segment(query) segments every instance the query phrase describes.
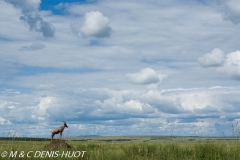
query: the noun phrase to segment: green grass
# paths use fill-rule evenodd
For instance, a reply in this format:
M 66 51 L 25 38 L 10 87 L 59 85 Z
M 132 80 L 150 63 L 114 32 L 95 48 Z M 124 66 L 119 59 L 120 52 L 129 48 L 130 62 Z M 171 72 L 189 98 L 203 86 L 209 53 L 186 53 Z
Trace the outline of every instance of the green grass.
M 67 143 L 72 147 L 70 148 L 59 147 L 57 148 L 51 148 L 47 147 L 50 142 L 49 140 L 41 141 L 33 140 L 29 141 L 16 139 L 0 140 L 0 153 L 7 151 L 8 153 L 17 151 L 18 153 L 17 157 L 19 156 L 20 151 L 24 151 L 25 154 L 31 151 L 32 157 L 35 151 L 48 151 L 49 153 L 53 153 L 57 152 L 61 154 L 62 152 L 66 153 L 68 152 L 73 153 L 79 151 L 86 151 L 83 157 L 81 155 L 77 158 L 71 157 L 73 158 L 67 157 L 67 158 L 59 156 L 55 158 L 43 158 L 37 157 L 32 159 L 71 159 L 94 160 L 163 160 L 230 160 L 240 160 L 240 142 L 236 139 L 224 139 L 204 138 L 182 137 L 135 137 L 100 137 L 96 138 L 88 138 L 68 139 Z M 1 159 L 18 159 L 20 158 L 8 158 L 10 157 L 2 158 L 0 154 L 0 158 Z M 26 154 L 23 159 L 31 159 L 26 157 Z

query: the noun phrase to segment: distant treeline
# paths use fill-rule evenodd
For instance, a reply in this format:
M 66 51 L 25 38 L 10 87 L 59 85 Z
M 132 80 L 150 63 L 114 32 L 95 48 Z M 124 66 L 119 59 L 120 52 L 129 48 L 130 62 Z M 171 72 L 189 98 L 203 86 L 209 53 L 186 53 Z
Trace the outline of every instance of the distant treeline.
M 0 137 L 0 140 L 11 140 L 26 141 L 49 141 L 49 138 L 43 138 L 29 137 Z

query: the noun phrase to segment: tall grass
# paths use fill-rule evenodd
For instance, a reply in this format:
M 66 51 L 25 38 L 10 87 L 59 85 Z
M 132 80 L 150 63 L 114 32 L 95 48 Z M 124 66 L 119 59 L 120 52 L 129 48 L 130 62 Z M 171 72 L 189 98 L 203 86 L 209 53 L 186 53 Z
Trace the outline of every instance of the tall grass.
M 175 142 L 171 141 L 159 142 L 109 142 L 96 141 L 92 142 L 87 142 L 71 141 L 67 142 L 72 148 L 63 148 L 61 147 L 53 149 L 46 147 L 51 141 L 28 141 L 6 140 L 0 140 L 0 154 L 5 151 L 9 152 L 14 151 L 23 151 L 26 153 L 29 151 L 52 151 L 52 150 L 61 152 L 64 151 L 87 151 L 84 155 L 84 157 L 72 158 L 63 158 L 59 157 L 55 158 L 46 158 L 49 159 L 71 159 L 94 160 L 158 160 L 219 160 L 240 160 L 240 144 L 237 140 L 219 141 L 218 142 L 214 141 L 187 141 Z M 0 159 L 6 160 L 7 158 L 2 158 L 0 155 Z M 36 159 L 45 159 L 43 158 L 33 158 Z M 15 158 L 9 158 L 11 159 L 17 159 Z
M 164 143 L 124 143 L 120 144 L 116 143 L 110 146 L 110 143 L 88 144 L 82 144 L 77 146 L 77 148 L 87 150 L 87 155 L 86 159 L 97 160 L 104 160 L 108 159 L 119 160 L 125 159 L 126 160 L 157 160 L 155 159 L 164 160 L 184 160 L 188 159 L 195 160 L 236 160 L 240 159 L 240 144 L 236 142 L 223 143 L 221 142 L 215 143 L 217 142 L 206 142 L 202 143 L 198 142 L 185 143 L 169 142 Z

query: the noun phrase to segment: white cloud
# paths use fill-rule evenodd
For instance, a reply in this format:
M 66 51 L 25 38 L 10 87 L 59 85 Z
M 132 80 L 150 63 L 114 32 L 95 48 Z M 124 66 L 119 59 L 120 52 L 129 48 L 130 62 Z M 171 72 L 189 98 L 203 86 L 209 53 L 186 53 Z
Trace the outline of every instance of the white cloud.
M 125 103 L 126 107 L 128 108 L 132 108 L 133 109 L 142 111 L 143 110 L 142 105 L 142 104 L 133 100 L 131 100 L 126 102 Z
M 218 118 L 224 119 L 227 117 L 225 116 L 221 116 Z
M 216 70 L 221 73 L 225 74 L 234 79 L 236 79 L 240 80 L 240 51 L 233 52 L 229 53 L 226 55 L 220 49 L 216 48 L 210 53 L 206 54 L 198 59 L 199 63 L 204 67 L 216 67 Z
M 235 51 L 237 52 L 232 52 L 227 54 L 226 56 L 226 60 L 224 65 L 222 67 L 218 68 L 218 71 L 224 73 L 233 78 L 236 79 L 240 80 L 240 51 Z
M 83 36 L 89 37 L 93 37 L 100 38 L 109 37 L 111 33 L 111 29 L 112 30 L 109 25 L 110 20 L 100 12 L 98 11 L 90 11 L 92 12 L 87 12 L 85 15 L 85 20 L 84 24 L 80 29 Z M 73 27 L 72 26 L 72 31 L 74 28 L 76 33 L 78 31 Z
M 196 118 L 202 117 L 200 121 L 197 125 L 207 123 L 207 120 L 203 116 L 210 117 L 214 115 L 219 118 L 231 104 L 233 109 L 228 111 L 226 118 L 230 118 L 239 112 L 239 109 L 236 107 L 240 102 L 238 98 L 239 92 L 239 88 L 209 88 L 182 89 L 165 91 L 145 91 L 141 90 L 137 91 L 119 90 L 113 90 L 100 88 L 96 89 L 80 89 L 75 86 L 75 90 L 64 90 L 52 93 L 48 91 L 37 91 L 40 92 L 32 97 L 39 97 L 35 103 L 36 104 L 29 104 L 33 102 L 26 101 L 33 98 L 26 95 L 18 99 L 19 105 L 9 112 L 7 118 L 14 117 L 17 121 L 36 122 L 40 121 L 53 123 L 56 120 L 60 121 L 65 120 L 71 125 L 79 125 L 78 120 L 84 127 L 84 133 L 89 132 L 89 126 L 92 122 L 105 126 L 105 131 L 110 130 L 110 127 L 118 127 L 123 124 L 122 128 L 116 128 L 120 134 L 122 132 L 127 129 L 131 130 L 134 125 L 136 129 L 145 128 L 140 133 L 148 133 L 147 130 L 152 128 L 153 132 L 150 133 L 155 133 L 154 128 L 161 126 L 164 121 L 171 121 L 161 129 L 164 135 L 171 127 L 176 126 L 173 129 L 183 135 L 185 134 L 179 131 L 186 130 L 192 122 L 196 122 Z M 52 127 L 52 125 L 48 126 L 40 126 L 42 131 Z M 29 131 L 28 135 L 33 135 L 35 131 Z M 208 121 L 209 127 L 212 127 L 213 123 Z M 1 99 L 9 99 L 10 96 L 6 97 L 1 97 Z M 98 130 L 99 134 L 105 133 L 104 131 Z M 48 96 L 39 96 L 44 93 L 49 95 Z M 226 92 L 231 92 L 231 95 L 226 95 Z M 156 122 L 155 117 L 161 117 Z M 8 107 L 6 102 L 3 109 Z M 41 133 L 48 136 L 48 132 Z M 208 130 L 208 125 L 203 127 Z M 72 131 L 75 135 L 78 132 Z M 131 120 L 133 116 L 136 120 Z M 111 124 L 107 123 L 111 120 Z M 202 133 L 206 135 L 206 131 Z M 57 98 L 51 95 L 54 94 Z M 132 133 L 135 133 L 133 129 Z
M 172 96 L 169 96 L 165 94 L 162 94 L 161 91 L 150 90 L 146 92 L 141 94 L 140 96 L 142 101 L 149 104 L 149 105 L 153 106 L 159 111 L 165 113 L 183 113 L 187 111 L 183 109 L 179 101 L 176 97 Z
M 71 34 L 75 36 L 79 36 L 97 38 L 101 38 L 108 37 L 110 36 L 112 32 L 112 28 L 110 26 L 110 22 L 109 18 L 105 16 L 99 11 L 90 11 L 86 12 L 84 16 L 84 20 L 81 20 L 75 21 L 70 24 L 70 28 Z M 69 9 L 77 7 L 79 5 L 71 5 L 67 3 L 65 4 L 60 3 L 62 4 L 57 6 L 67 8 Z M 81 13 L 80 15 L 82 15 Z
M 10 121 L 5 119 L 2 117 L 0 117 L 0 124 L 2 125 L 11 124 L 11 122 Z
M 219 113 L 219 110 L 216 108 L 210 105 L 207 106 L 201 109 L 194 109 L 194 112 L 197 113 L 203 114 L 210 113 Z
M 129 93 L 125 91 L 120 91 L 112 90 L 114 91 L 110 91 L 110 98 L 100 101 L 102 100 L 96 100 L 94 104 L 95 106 L 96 104 L 96 109 L 91 112 L 90 115 L 92 116 L 101 118 L 105 114 L 104 118 L 109 119 L 109 118 L 120 119 L 124 119 L 128 117 L 134 116 L 139 118 L 144 117 L 147 115 L 151 116 L 151 115 L 155 113 L 155 108 L 150 105 L 147 103 L 143 103 L 138 100 L 133 100 L 131 94 L 133 94 L 134 93 Z
M 240 1 L 238 0 L 220 0 L 216 1 L 218 2 L 220 6 L 220 10 L 222 11 L 223 17 L 226 20 L 228 20 L 236 24 L 240 22 Z
M 123 105 L 123 109 L 124 107 L 126 111 L 127 109 L 128 114 L 129 112 L 130 114 L 135 112 L 141 115 L 142 113 L 142 115 L 146 115 L 148 114 L 150 115 L 156 112 L 155 108 L 147 103 L 142 103 L 137 100 L 128 100 L 130 101 L 126 101 Z
M 50 23 L 43 20 L 40 16 L 38 12 L 39 7 L 41 2 L 41 0 L 20 0 L 22 1 L 16 0 L 4 0 L 7 2 L 11 4 L 18 9 L 20 9 L 23 15 L 18 18 L 25 24 L 26 24 L 30 31 L 34 31 L 42 33 L 43 36 L 46 37 L 53 37 L 55 33 L 55 29 L 53 25 Z
M 150 68 L 146 68 L 139 71 L 141 72 L 138 73 L 129 73 L 126 75 L 129 80 L 133 83 L 142 84 L 153 84 L 161 82 L 165 77 L 164 75 L 160 75 L 156 73 L 156 71 Z
M 47 114 L 47 109 L 53 105 L 52 103 L 54 103 L 55 99 L 54 97 L 41 97 L 39 103 L 37 107 L 37 111 L 36 113 L 37 115 L 46 116 Z
M 225 60 L 225 55 L 222 50 L 218 49 L 220 48 L 216 48 L 210 53 L 208 53 L 199 58 L 198 61 L 203 67 L 217 67 L 223 65 L 223 64 Z

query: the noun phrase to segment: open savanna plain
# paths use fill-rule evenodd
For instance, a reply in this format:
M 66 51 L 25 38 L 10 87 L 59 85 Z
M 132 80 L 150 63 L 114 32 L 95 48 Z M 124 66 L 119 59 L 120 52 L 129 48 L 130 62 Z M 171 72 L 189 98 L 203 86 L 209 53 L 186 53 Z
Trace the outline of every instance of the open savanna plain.
M 51 143 L 50 139 L 30 138 L 0 138 L 0 159 L 6 160 L 7 159 L 67 159 L 96 160 L 240 160 L 240 142 L 238 138 L 208 137 L 186 137 L 164 136 L 116 136 L 112 137 L 106 136 L 100 136 L 98 137 L 86 137 L 66 138 L 63 140 L 55 140 Z

